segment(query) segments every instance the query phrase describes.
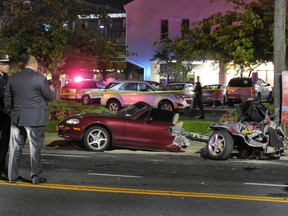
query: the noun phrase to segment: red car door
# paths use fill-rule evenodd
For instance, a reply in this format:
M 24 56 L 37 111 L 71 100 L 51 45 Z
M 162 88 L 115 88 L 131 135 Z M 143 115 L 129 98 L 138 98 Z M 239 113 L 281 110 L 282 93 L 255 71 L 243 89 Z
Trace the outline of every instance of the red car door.
M 174 137 L 170 136 L 169 127 L 174 125 L 170 122 L 173 117 L 173 113 L 169 111 L 165 110 L 152 109 L 147 116 L 141 118 L 135 119 L 131 119 L 126 122 L 125 135 L 125 141 L 126 145 L 132 147 L 142 149 L 140 148 L 151 149 L 165 149 L 166 146 L 172 144 Z

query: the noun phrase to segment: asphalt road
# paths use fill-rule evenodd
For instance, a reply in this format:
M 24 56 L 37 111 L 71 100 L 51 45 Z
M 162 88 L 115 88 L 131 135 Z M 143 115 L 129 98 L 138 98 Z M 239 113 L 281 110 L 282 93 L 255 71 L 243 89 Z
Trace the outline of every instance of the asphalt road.
M 201 158 L 198 152 L 189 154 L 161 152 L 139 151 L 119 150 L 100 153 L 89 152 L 78 149 L 69 150 L 65 149 L 49 149 L 45 148 L 43 154 L 43 176 L 48 177 L 48 183 L 36 186 L 29 183 L 23 183 L 11 184 L 6 181 L 0 181 L 0 215 L 19 215 L 23 216 L 38 215 L 97 215 L 102 216 L 127 215 L 148 216 L 161 215 L 165 216 L 194 215 L 208 216 L 239 215 L 286 215 L 288 210 L 288 176 L 286 160 L 265 161 L 255 160 L 244 160 L 232 158 L 226 161 L 217 161 Z M 20 175 L 29 178 L 29 161 L 28 148 L 25 148 L 20 170 Z
M 254 215 L 286 215 L 288 210 L 288 169 L 287 156 L 277 160 L 245 160 L 234 157 L 224 161 L 214 161 L 209 159 L 201 158 L 200 151 L 205 143 L 196 142 L 183 153 L 143 151 L 135 151 L 120 149 L 98 153 L 85 151 L 75 143 L 67 143 L 59 147 L 61 138 L 47 136 L 46 143 L 54 142 L 53 146 L 43 148 L 43 176 L 48 178 L 48 184 L 34 185 L 27 183 L 11 184 L 4 180 L 0 180 L 0 215 L 11 216 L 19 215 L 24 216 L 37 215 L 81 215 L 112 216 L 117 215 L 130 216 L 171 216 L 192 216 Z M 29 154 L 28 146 L 25 146 L 20 169 L 20 173 L 24 178 L 29 178 Z M 203 121 L 218 121 L 220 116 L 225 113 L 228 109 L 214 109 L 206 106 L 206 117 Z M 196 110 L 180 116 L 180 119 L 197 119 L 200 113 Z

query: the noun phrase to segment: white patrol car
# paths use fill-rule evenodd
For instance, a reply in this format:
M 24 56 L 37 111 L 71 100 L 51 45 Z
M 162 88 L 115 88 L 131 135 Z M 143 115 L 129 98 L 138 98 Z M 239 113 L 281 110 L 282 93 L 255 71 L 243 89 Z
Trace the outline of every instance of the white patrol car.
M 155 87 L 148 83 L 143 81 L 115 81 L 110 83 L 105 87 L 101 100 L 101 105 L 105 106 L 111 111 L 117 112 L 124 107 L 129 106 L 139 101 L 143 101 L 149 104 L 153 107 L 161 109 L 169 110 L 177 112 L 182 112 L 190 111 L 193 107 L 193 97 L 187 94 L 181 92 L 175 91 L 158 91 Z
M 105 87 L 101 82 L 94 80 L 81 80 L 83 81 L 75 82 L 70 82 L 65 85 L 62 89 L 60 94 L 60 98 L 64 100 L 72 100 L 81 101 L 84 105 L 88 104 L 91 100 L 100 99 L 102 96 L 102 92 Z

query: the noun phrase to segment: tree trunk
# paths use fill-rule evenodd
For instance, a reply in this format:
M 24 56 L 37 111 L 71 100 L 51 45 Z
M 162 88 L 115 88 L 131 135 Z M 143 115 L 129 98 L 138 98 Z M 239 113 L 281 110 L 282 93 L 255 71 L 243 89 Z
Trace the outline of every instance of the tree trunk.
M 57 69 L 54 69 L 53 73 L 52 71 L 52 78 L 53 84 L 55 88 L 55 99 L 58 100 L 60 99 L 61 84 L 60 79 L 60 74 Z
M 219 83 L 221 84 L 223 83 L 224 84 L 229 82 L 226 80 L 226 75 L 225 77 L 226 71 L 226 65 L 223 61 L 219 61 Z

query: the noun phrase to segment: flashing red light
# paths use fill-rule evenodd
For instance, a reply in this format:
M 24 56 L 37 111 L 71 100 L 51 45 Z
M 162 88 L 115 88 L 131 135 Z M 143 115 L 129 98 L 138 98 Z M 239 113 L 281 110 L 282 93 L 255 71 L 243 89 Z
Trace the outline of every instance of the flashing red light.
M 77 76 L 74 78 L 74 82 L 80 82 L 84 79 L 80 76 Z

